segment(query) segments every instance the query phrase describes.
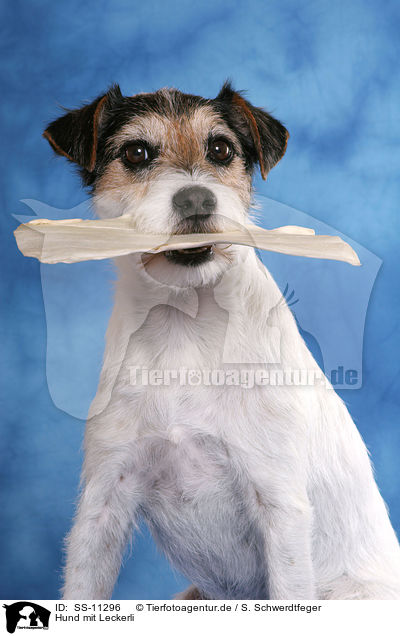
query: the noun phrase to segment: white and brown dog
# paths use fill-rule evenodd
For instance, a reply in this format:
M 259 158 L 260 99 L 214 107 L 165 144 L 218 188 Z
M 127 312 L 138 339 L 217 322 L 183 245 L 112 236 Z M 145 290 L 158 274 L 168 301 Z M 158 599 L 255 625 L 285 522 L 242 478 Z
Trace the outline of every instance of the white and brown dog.
M 100 384 L 87 423 L 81 497 L 75 523 L 68 538 L 64 594 L 67 599 L 101 599 L 111 596 L 125 547 L 139 516 L 145 519 L 156 541 L 171 561 L 194 584 L 180 598 L 241 599 L 400 599 L 400 550 L 384 504 L 375 484 L 367 450 L 344 404 L 326 382 L 311 386 L 261 384 L 250 389 L 231 382 L 178 382 L 177 369 L 220 370 L 235 367 L 267 370 L 279 351 L 280 369 L 319 371 L 276 284 L 249 246 L 207 247 L 172 251 L 156 255 L 131 255 L 117 259 L 119 274 Z M 166 89 L 125 98 L 116 85 L 89 105 L 70 111 L 50 125 L 44 133 L 54 150 L 79 165 L 84 183 L 92 188 L 95 209 L 100 218 L 129 214 L 139 232 L 171 233 L 224 231 L 230 224 L 245 223 L 251 205 L 253 168 L 258 162 L 263 176 L 284 156 L 288 134 L 282 124 L 226 84 L 214 100 Z M 132 368 L 155 370 L 156 383 L 132 381 Z M 278 306 L 280 315 L 271 329 L 271 313 Z

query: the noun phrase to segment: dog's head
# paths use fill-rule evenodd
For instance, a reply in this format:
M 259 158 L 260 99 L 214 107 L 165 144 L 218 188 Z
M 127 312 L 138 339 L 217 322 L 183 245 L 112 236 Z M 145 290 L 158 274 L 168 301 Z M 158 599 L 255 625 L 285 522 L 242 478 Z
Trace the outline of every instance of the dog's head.
M 269 170 L 283 157 L 289 134 L 282 124 L 265 111 L 252 105 L 227 82 L 214 100 L 182 93 L 174 89 L 163 89 L 156 92 L 124 97 L 117 85 L 90 104 L 66 114 L 49 125 L 44 134 L 55 151 L 79 165 L 84 185 L 91 186 L 96 210 L 100 217 L 113 217 L 125 214 L 131 215 L 134 227 L 141 232 L 177 234 L 184 233 L 221 231 L 245 222 L 250 207 L 252 174 L 257 162 L 264 180 Z M 158 268 L 169 281 L 181 284 L 204 284 L 216 280 L 234 258 L 239 248 L 232 247 L 225 251 L 211 246 L 167 252 L 151 259 L 151 268 Z

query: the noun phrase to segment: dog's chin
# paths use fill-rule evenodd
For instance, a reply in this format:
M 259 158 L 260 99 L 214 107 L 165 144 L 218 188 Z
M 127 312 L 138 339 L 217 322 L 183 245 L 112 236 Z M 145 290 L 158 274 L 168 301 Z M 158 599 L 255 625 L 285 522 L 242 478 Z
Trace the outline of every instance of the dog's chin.
M 177 288 L 211 286 L 217 283 L 233 262 L 233 254 L 230 254 L 228 249 L 222 249 L 218 246 L 212 245 L 179 250 L 172 250 L 152 255 L 142 254 L 142 272 L 147 277 L 151 277 L 154 282 Z

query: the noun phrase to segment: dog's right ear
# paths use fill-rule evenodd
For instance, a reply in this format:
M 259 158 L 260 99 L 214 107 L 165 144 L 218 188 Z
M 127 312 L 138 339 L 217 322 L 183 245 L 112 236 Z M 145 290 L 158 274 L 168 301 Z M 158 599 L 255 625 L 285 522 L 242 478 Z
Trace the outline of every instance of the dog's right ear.
M 263 180 L 265 180 L 269 171 L 282 157 L 285 153 L 289 134 L 286 128 L 276 119 L 261 108 L 255 107 L 243 97 L 240 91 L 235 91 L 228 80 L 223 86 L 215 101 L 221 106 L 226 120 L 239 136 L 247 152 L 251 158 L 252 162 L 258 162 Z
M 75 110 L 70 110 L 63 116 L 51 123 L 46 129 L 43 134 L 57 154 L 64 156 L 71 161 L 78 164 L 82 168 L 90 173 L 94 171 L 96 164 L 98 136 L 102 121 L 106 112 L 117 100 L 122 99 L 122 95 L 118 85 L 113 85 L 107 93 L 100 96 L 91 103 Z

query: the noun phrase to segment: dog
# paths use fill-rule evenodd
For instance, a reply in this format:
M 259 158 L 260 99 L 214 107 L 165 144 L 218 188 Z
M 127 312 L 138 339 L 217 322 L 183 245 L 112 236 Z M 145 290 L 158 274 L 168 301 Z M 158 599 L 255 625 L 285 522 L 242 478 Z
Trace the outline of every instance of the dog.
M 187 599 L 400 599 L 400 548 L 374 479 L 368 452 L 346 408 L 327 380 L 313 386 L 258 384 L 251 388 L 228 381 L 230 368 L 264 373 L 270 368 L 305 370 L 322 374 L 299 333 L 293 316 L 269 272 L 260 262 L 253 248 L 235 245 L 198 247 L 155 254 L 133 254 L 115 259 L 119 274 L 115 292 L 115 305 L 107 332 L 103 369 L 87 422 L 81 494 L 74 524 L 66 540 L 64 599 L 105 599 L 111 596 L 126 545 L 141 517 L 146 521 L 158 546 L 193 585 L 176 598 Z M 68 112 L 49 125 L 43 134 L 56 152 L 78 165 L 84 185 L 90 187 L 96 214 L 103 219 L 129 214 L 138 232 L 174 234 L 223 231 L 232 226 L 244 226 L 252 209 L 252 176 L 258 163 L 263 179 L 284 154 L 289 134 L 281 122 L 247 100 L 226 81 L 215 100 L 167 89 L 125 97 L 116 84 L 91 103 Z M 211 381 L 216 370 L 226 371 L 225 382 Z M 178 374 L 189 369 L 187 382 L 178 381 Z M 197 374 L 207 370 L 211 372 L 199 382 Z

